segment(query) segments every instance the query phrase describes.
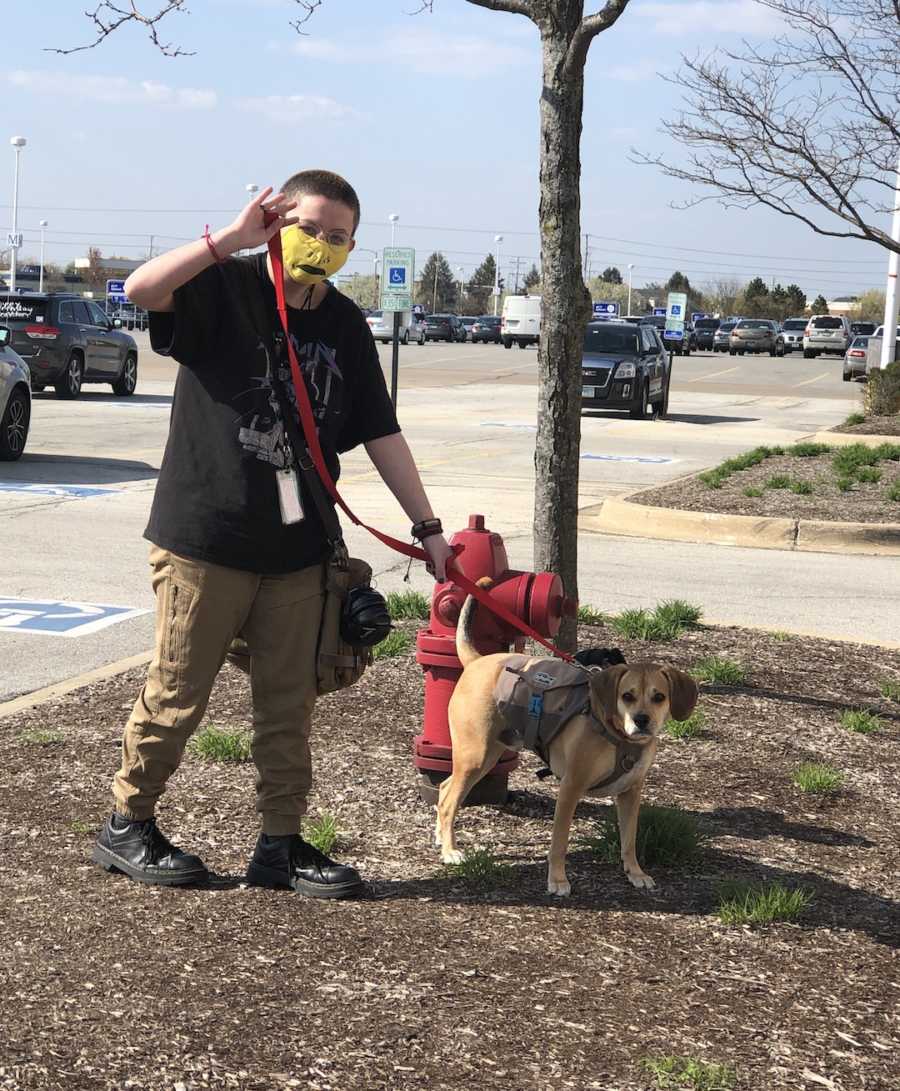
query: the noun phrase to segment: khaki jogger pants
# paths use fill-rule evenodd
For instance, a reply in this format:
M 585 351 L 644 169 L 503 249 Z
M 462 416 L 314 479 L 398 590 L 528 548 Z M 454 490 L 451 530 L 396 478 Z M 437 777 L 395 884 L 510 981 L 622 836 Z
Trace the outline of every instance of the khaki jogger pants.
M 323 603 L 324 566 L 320 564 L 285 575 L 266 576 L 185 558 L 153 545 L 149 554 L 156 602 L 156 648 L 145 685 L 134 706 L 123 736 L 122 765 L 114 780 L 115 807 L 121 815 L 138 821 L 150 817 L 169 777 L 179 765 L 186 744 L 204 714 L 214 682 L 233 638 L 240 632 L 250 648 L 253 715 L 252 757 L 257 768 L 257 810 L 261 813 L 263 832 L 278 835 L 297 833 L 311 783 L 309 736 L 316 693 L 316 648 Z

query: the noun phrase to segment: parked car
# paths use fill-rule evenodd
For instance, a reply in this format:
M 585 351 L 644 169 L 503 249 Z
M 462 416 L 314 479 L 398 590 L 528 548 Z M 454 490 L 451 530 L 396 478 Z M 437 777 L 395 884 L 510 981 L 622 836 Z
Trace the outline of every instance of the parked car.
M 729 350 L 729 345 L 730 335 L 737 323 L 738 322 L 730 320 L 721 323 L 714 333 L 713 340 L 713 351 L 719 351 L 723 352 Z
M 771 320 L 761 319 L 743 319 L 736 324 L 729 334 L 729 351 L 730 355 L 750 353 L 767 353 L 772 356 L 783 356 L 785 352 L 784 339 L 775 322 Z
M 851 323 L 851 333 L 855 336 L 870 336 L 875 334 L 876 328 L 876 323 L 869 321 L 857 321 Z
M 867 349 L 869 340 L 868 336 L 856 336 L 852 341 L 844 357 L 843 368 L 843 380 L 848 381 L 867 377 Z
M 479 316 L 472 327 L 472 343 L 487 342 L 501 343 L 501 316 Z
M 458 316 L 454 314 L 432 314 L 425 317 L 425 332 L 426 340 L 445 340 L 451 342 L 458 342 L 465 341 L 466 337 L 465 330 Z
M 0 461 L 14 461 L 20 458 L 25 449 L 30 425 L 31 407 L 30 374 L 26 363 L 11 347 L 11 330 L 4 326 L 0 326 Z
M 822 353 L 830 353 L 844 356 L 848 349 L 852 338 L 849 320 L 844 316 L 812 315 L 807 324 L 803 345 L 805 358 L 813 358 Z
M 696 348 L 699 350 L 703 349 L 710 350 L 714 349 L 714 335 L 721 325 L 721 320 L 714 318 L 703 318 L 695 320 L 694 325 Z
M 542 301 L 540 296 L 524 296 L 510 295 L 504 300 L 501 323 L 501 339 L 505 349 L 510 349 L 515 342 L 521 349 L 539 341 L 541 326 Z
M 466 333 L 466 340 L 472 340 L 472 330 L 477 320 L 477 316 L 461 316 L 460 321 Z
M 80 394 L 83 383 L 109 383 L 117 395 L 129 396 L 135 392 L 138 369 L 138 351 L 136 343 L 130 335 L 114 327 L 113 322 L 96 302 L 68 293 L 30 293 L 0 294 L 0 322 L 11 330 L 10 345 L 24 360 L 30 370 L 32 391 L 39 391 L 52 384 L 60 399 L 75 399 Z
M 384 312 L 380 310 L 374 310 L 366 317 L 366 321 L 376 341 L 387 344 L 393 340 L 394 320 L 394 312 Z M 422 346 L 426 341 L 425 323 L 421 318 L 411 312 L 402 312 L 399 339 L 404 346 L 412 340 Z
M 807 319 L 803 318 L 787 318 L 782 325 L 782 329 L 785 353 L 803 350 L 803 345 L 804 335 L 807 324 Z
M 668 412 L 671 367 L 670 358 L 655 327 L 647 323 L 634 324 L 623 322 L 600 321 L 587 324 L 583 345 L 582 370 L 582 410 L 599 409 L 627 410 L 634 419 L 644 419 L 650 406 L 655 416 L 662 417 Z
M 690 355 L 692 344 L 691 332 L 688 324 L 685 329 L 683 338 L 669 338 L 665 337 L 666 325 L 666 315 L 649 315 L 644 317 L 643 323 L 651 325 L 656 329 L 665 348 L 668 352 L 678 355 Z

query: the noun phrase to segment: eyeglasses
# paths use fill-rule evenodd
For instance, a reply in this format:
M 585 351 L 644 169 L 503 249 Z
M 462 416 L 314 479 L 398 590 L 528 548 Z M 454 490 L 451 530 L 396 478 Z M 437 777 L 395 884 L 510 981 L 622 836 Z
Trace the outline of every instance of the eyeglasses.
M 343 247 L 349 245 L 351 237 L 347 232 L 340 230 L 328 232 L 315 223 L 310 221 L 300 221 L 297 225 L 300 230 L 312 237 L 324 239 L 330 245 L 336 247 Z

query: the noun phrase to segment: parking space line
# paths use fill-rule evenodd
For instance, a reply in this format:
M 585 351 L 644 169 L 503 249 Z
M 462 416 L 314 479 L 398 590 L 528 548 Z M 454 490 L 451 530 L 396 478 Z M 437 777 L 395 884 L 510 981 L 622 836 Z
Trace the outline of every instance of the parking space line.
M 734 367 L 728 369 L 704 375 L 699 376 L 693 379 L 686 380 L 686 383 L 692 383 L 728 374 L 739 370 L 738 367 Z
M 812 379 L 806 380 L 792 386 L 791 390 L 805 385 L 809 385 L 829 376 L 827 372 L 819 375 Z

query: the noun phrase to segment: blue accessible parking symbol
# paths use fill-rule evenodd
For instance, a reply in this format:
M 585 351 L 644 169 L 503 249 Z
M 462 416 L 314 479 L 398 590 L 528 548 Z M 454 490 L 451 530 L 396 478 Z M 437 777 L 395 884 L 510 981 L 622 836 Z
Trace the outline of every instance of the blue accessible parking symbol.
M 0 632 L 18 632 L 69 637 L 82 636 L 125 620 L 151 612 L 146 609 L 138 609 L 112 605 L 0 597 Z
M 404 286 L 406 283 L 406 269 L 405 265 L 400 267 L 389 267 L 389 283 L 394 286 Z

